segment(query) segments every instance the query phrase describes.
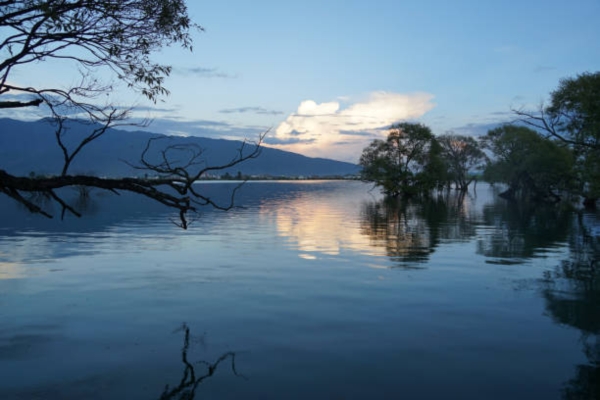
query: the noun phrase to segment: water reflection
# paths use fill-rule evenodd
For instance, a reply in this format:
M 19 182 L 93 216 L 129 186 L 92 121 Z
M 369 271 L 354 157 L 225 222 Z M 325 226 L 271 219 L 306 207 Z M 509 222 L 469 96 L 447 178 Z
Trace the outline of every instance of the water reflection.
M 526 259 L 537 256 L 565 241 L 569 230 L 569 211 L 515 206 L 495 197 L 485 198 L 485 189 L 482 198 L 455 191 L 442 192 L 424 201 L 384 201 L 379 195 L 368 192 L 368 186 L 358 182 L 251 182 L 242 188 L 236 201 L 244 207 L 224 214 L 208 208 L 202 211 L 200 218 L 189 232 L 182 232 L 169 222 L 171 210 L 132 194 L 114 195 L 102 192 L 91 192 L 80 207 L 87 210 L 82 219 L 67 216 L 65 221 L 49 220 L 17 210 L 14 204 L 0 197 L 0 261 L 6 265 L 54 260 L 73 256 L 99 254 L 121 248 L 125 251 L 150 249 L 176 250 L 182 237 L 202 234 L 211 235 L 234 219 L 242 231 L 256 230 L 263 234 L 274 228 L 278 237 L 286 239 L 285 244 L 298 252 L 298 256 L 307 260 L 316 260 L 322 256 L 335 257 L 343 253 L 387 257 L 392 263 L 415 267 L 426 263 L 439 244 L 466 241 L 476 238 L 478 254 L 485 255 L 490 263 L 521 263 Z M 203 190 L 213 198 L 220 198 L 231 191 L 227 184 L 206 184 Z M 17 276 L 12 270 L 4 276 Z
M 22 265 L 18 263 L 6 262 L 0 262 L 0 280 L 20 278 L 24 276 Z M 0 259 L 4 256 L 0 253 Z
M 159 399 L 162 400 L 194 400 L 198 386 L 204 381 L 214 375 L 221 364 L 229 362 L 232 371 L 236 376 L 247 379 L 236 370 L 236 352 L 224 352 L 217 360 L 211 363 L 203 360 L 193 363 L 188 360 L 188 352 L 190 344 L 190 328 L 185 324 L 178 330 L 184 332 L 184 343 L 181 352 L 181 358 L 184 365 L 181 381 L 175 387 L 166 386 Z M 202 365 L 203 373 L 199 374 L 196 367 Z
M 576 366 L 575 376 L 564 384 L 563 397 L 567 399 L 600 399 L 600 263 L 600 236 L 596 231 L 600 222 L 600 217 L 596 214 L 579 214 L 574 218 L 569 237 L 569 258 L 563 261 L 552 271 L 547 273 L 543 282 L 542 291 L 548 313 L 556 323 L 573 327 L 579 330 L 581 334 L 580 342 L 588 363 Z
M 59 218 L 50 219 L 30 213 L 5 196 L 0 196 L 0 263 L 9 264 L 19 264 L 52 261 L 74 256 L 99 254 L 109 249 L 114 250 L 121 248 L 131 251 L 131 243 L 136 242 L 136 248 L 151 247 L 168 249 L 174 245 L 172 236 L 167 233 L 176 230 L 168 223 L 171 210 L 135 195 L 126 193 L 119 195 L 96 191 L 85 198 L 77 197 L 73 199 L 75 205 L 80 198 L 78 209 L 85 214 L 81 219 L 67 214 L 62 222 Z
M 353 182 L 344 182 L 333 186 L 322 186 L 319 190 L 319 184 L 312 188 L 303 186 L 304 190 L 288 195 L 283 198 L 279 196 L 265 199 L 261 204 L 259 212 L 264 223 L 271 221 L 275 224 L 278 236 L 288 239 L 293 246 L 300 252 L 299 257 L 306 259 L 317 259 L 319 255 L 335 256 L 346 250 L 372 255 L 386 255 L 378 249 L 371 246 L 368 239 L 363 236 L 354 219 L 347 217 L 355 214 L 358 206 L 363 199 L 372 197 L 365 191 L 358 196 L 356 191 L 357 185 Z
M 263 233 L 274 226 L 279 237 L 287 238 L 299 252 L 299 256 L 309 259 L 316 259 L 318 255 L 334 256 L 347 249 L 371 255 L 385 255 L 377 249 L 370 246 L 368 239 L 363 236 L 353 219 L 348 219 L 348 215 L 354 214 L 361 200 L 373 197 L 367 192 L 368 186 L 359 182 L 338 182 L 314 181 L 309 183 L 303 182 L 248 182 L 238 193 L 236 203 L 241 207 L 224 213 L 208 207 L 201 210 L 199 217 L 186 233 L 171 224 L 172 210 L 134 194 L 124 193 L 118 196 L 110 193 L 95 191 L 86 196 L 79 209 L 84 212 L 82 219 L 67 215 L 64 221 L 51 220 L 25 212 L 9 199 L 0 195 L 0 262 L 36 262 L 59 259 L 73 256 L 101 254 L 119 249 L 147 249 L 176 250 L 182 237 L 207 234 L 214 236 L 220 225 L 227 226 L 234 219 L 239 226 L 239 231 L 257 230 Z M 226 200 L 231 192 L 231 183 L 204 183 L 203 193 L 219 202 Z
M 572 218 L 571 210 L 554 207 L 542 207 L 529 204 L 518 204 L 504 201 L 500 198 L 484 206 L 482 212 L 482 222 L 486 229 L 485 234 L 480 235 L 477 241 L 477 253 L 489 257 L 487 263 L 510 264 L 518 264 L 529 258 L 541 256 L 550 249 L 557 248 L 563 245 L 569 234 Z
M 370 238 L 370 245 L 376 247 L 383 248 L 390 259 L 401 266 L 406 267 L 417 267 L 428 261 L 430 256 L 441 242 L 461 241 L 473 237 L 476 233 L 476 211 L 470 206 L 472 199 L 461 193 L 452 191 L 442 193 L 432 198 L 416 201 L 411 201 L 396 199 L 385 199 L 363 203 L 361 215 L 361 233 Z
M 462 398 L 480 398 L 483 391 L 497 398 L 553 398 L 562 386 L 565 399 L 597 397 L 600 325 L 598 215 L 578 215 L 567 210 L 517 208 L 487 194 L 480 186 L 477 197 L 448 191 L 423 202 L 384 202 L 359 182 L 252 183 L 243 188 L 238 199 L 243 208 L 224 214 L 207 212 L 186 233 L 169 224 L 168 213 L 134 196 L 97 198 L 90 215 L 61 222 L 16 213 L 0 205 L 0 358 L 5 392 L 19 394 L 54 393 L 36 398 L 60 398 L 64 391 L 82 398 L 120 397 L 178 399 L 212 395 L 216 398 L 267 397 L 266 391 L 280 397 L 309 398 L 312 393 L 307 381 L 325 388 L 322 397 L 337 390 L 362 398 L 383 393 L 429 393 L 421 398 L 438 398 L 446 392 L 464 392 Z M 256 356 L 244 358 L 244 370 L 252 371 L 252 380 L 236 385 L 235 354 L 218 352 L 205 363 L 193 356 L 193 336 L 185 325 L 170 347 L 159 329 L 200 313 L 224 346 L 248 349 Z M 525 277 L 538 289 L 533 296 L 518 296 L 506 282 Z M 22 325 L 56 322 L 63 326 L 60 332 L 46 328 L 21 330 Z M 565 324 L 581 332 L 581 348 L 572 345 L 573 333 L 557 327 Z M 131 332 L 143 332 L 151 337 L 146 344 L 132 345 Z M 527 263 L 528 268 L 498 268 L 482 262 Z M 402 268 L 385 271 L 370 271 L 365 265 Z M 429 269 L 412 274 L 401 269 L 417 267 Z M 206 188 L 219 196 L 221 183 Z M 37 265 L 31 261 L 52 260 L 56 265 Z M 541 271 L 555 267 L 540 284 Z M 554 322 L 540 314 L 544 306 Z M 432 380 L 441 384 L 428 391 Z M 364 378 L 350 381 L 348 375 Z M 133 396 L 123 395 L 131 387 Z
M 40 365 L 48 362 L 43 355 L 59 343 L 70 343 L 70 346 L 78 346 L 73 342 L 68 342 L 68 335 L 63 324 L 45 324 L 22 326 L 17 329 L 7 329 L 0 326 L 0 359 L 4 364 L 22 367 L 23 360 L 34 358 L 31 366 L 16 377 L 7 378 L 8 369 L 4 371 L 2 384 L 0 384 L 0 399 L 89 399 L 156 398 L 157 391 L 166 376 L 175 376 L 171 360 L 179 354 L 160 351 L 162 355 L 156 365 L 142 366 L 141 372 L 137 371 L 139 363 L 157 350 L 149 347 L 139 353 L 133 348 L 140 346 L 138 342 L 121 350 L 131 357 L 131 364 L 119 363 L 112 366 L 112 370 L 104 370 L 101 366 L 103 362 L 98 358 L 94 358 L 89 349 L 82 349 L 71 355 L 72 348 L 62 348 L 59 355 L 67 357 L 60 363 L 50 362 L 44 373 L 40 373 Z M 233 376 L 245 380 L 249 379 L 239 372 L 236 365 L 238 353 L 231 351 L 223 352 L 214 361 L 196 360 L 190 355 L 193 345 L 199 343 L 204 345 L 203 337 L 192 336 L 190 327 L 185 323 L 173 333 L 183 333 L 183 344 L 179 355 L 183 366 L 179 381 L 172 385 L 167 384 L 158 398 L 162 400 L 193 400 L 196 396 L 199 386 L 218 373 L 229 368 Z M 75 360 L 74 364 L 61 379 L 56 379 L 56 373 Z M 88 366 L 98 364 L 98 368 L 91 373 Z M 111 348 L 110 343 L 106 341 L 105 352 Z M 23 382 L 15 386 L 8 385 L 10 383 Z M 163 347 L 170 349 L 171 345 L 167 344 Z

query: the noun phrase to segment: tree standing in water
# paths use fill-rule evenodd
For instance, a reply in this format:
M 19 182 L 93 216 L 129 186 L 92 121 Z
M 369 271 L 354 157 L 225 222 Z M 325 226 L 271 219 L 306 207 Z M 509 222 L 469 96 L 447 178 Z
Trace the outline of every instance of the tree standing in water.
M 583 73 L 575 77 L 561 80 L 557 89 L 550 93 L 550 103 L 546 106 L 542 105 L 537 111 L 513 110 L 522 122 L 567 146 L 573 153 L 577 185 L 573 192 L 584 197 L 584 205 L 588 207 L 594 207 L 600 197 L 600 72 L 593 73 Z
M 412 196 L 427 191 L 432 184 L 427 173 L 427 166 L 431 159 L 430 150 L 435 139 L 429 127 L 422 124 L 412 123 L 400 123 L 394 125 L 390 128 L 387 140 L 375 140 L 363 150 L 359 163 L 362 167 L 361 178 L 366 181 L 372 182 L 377 186 L 381 187 L 385 194 L 392 197 L 405 196 Z

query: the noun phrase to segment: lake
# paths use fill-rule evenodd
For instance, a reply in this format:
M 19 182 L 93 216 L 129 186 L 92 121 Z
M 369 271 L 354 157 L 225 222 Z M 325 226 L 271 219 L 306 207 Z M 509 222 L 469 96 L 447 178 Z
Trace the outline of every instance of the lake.
M 81 204 L 86 217 L 51 220 L 29 214 L 3 196 L 0 202 L 0 399 L 11 399 L 200 399 L 401 399 L 580 399 L 598 398 L 600 378 L 600 286 L 598 279 L 600 248 L 600 215 L 554 208 L 515 206 L 497 197 L 496 189 L 481 183 L 464 198 L 451 191 L 422 202 L 385 202 L 369 184 L 352 181 L 248 182 L 237 195 L 238 208 L 227 212 L 205 209 L 186 232 L 170 222 L 177 214 L 137 196 L 92 192 L 91 200 Z M 199 183 L 212 198 L 226 199 L 233 183 Z

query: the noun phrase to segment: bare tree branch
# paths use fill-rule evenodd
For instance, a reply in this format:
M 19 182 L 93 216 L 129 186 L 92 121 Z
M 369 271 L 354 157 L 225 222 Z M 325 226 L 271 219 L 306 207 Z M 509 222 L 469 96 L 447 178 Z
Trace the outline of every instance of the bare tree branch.
M 539 132 L 545 133 L 546 136 L 555 138 L 566 144 L 577 147 L 580 146 L 591 149 L 600 150 L 600 143 L 595 140 L 585 140 L 574 138 L 572 134 L 562 129 L 566 122 L 564 121 L 570 121 L 573 117 L 564 112 L 557 112 L 550 115 L 542 103 L 537 111 L 528 111 L 522 108 L 510 110 L 519 118 L 514 122 L 520 122 L 534 129 Z
M 4 101 L 0 102 L 0 109 L 13 108 L 20 108 L 34 106 L 38 106 L 44 101 L 41 99 L 37 99 L 30 101 L 26 102 L 14 101 Z
M 0 101 L 0 108 L 25 108 L 43 105 L 48 108 L 53 119 L 54 136 L 62 155 L 62 167 L 59 176 L 43 177 L 18 177 L 0 168 L 0 191 L 26 207 L 29 211 L 52 218 L 51 211 L 31 200 L 33 194 L 41 194 L 43 198 L 61 206 L 61 218 L 68 214 L 80 216 L 80 212 L 64 198 L 63 188 L 69 187 L 97 188 L 113 192 L 128 191 L 144 196 L 177 210 L 179 214 L 178 225 L 185 229 L 189 224 L 188 213 L 197 211 L 198 207 L 206 205 L 225 210 L 233 207 L 233 198 L 239 187 L 234 189 L 229 203 L 223 205 L 202 194 L 193 184 L 208 173 L 229 168 L 259 155 L 264 134 L 259 137 L 257 143 L 243 143 L 235 156 L 225 165 L 208 165 L 203 157 L 203 149 L 193 145 L 171 145 L 160 150 L 158 161 L 150 157 L 158 140 L 150 140 L 142 152 L 140 162 L 134 168 L 150 172 L 157 178 L 106 178 L 69 174 L 69 168 L 85 147 L 93 143 L 112 128 L 126 124 L 131 108 L 108 103 L 103 97 L 113 90 L 113 81 L 103 82 L 98 79 L 100 71 L 112 73 L 112 78 L 154 102 L 160 97 L 168 94 L 163 81 L 171 73 L 171 66 L 155 63 L 151 57 L 154 52 L 169 45 L 180 45 L 185 49 L 192 50 L 190 30 L 203 29 L 190 20 L 184 0 L 15 0 L 0 2 L 0 27 L 4 35 L 0 38 L 0 96 L 9 94 L 34 96 L 30 101 Z M 52 60 L 77 68 L 81 79 L 69 88 L 51 87 L 32 87 L 20 82 L 9 81 L 11 74 L 34 63 Z M 89 125 L 89 133 L 74 143 L 67 140 L 70 118 Z
M 126 191 L 136 193 L 178 210 L 180 219 L 179 223 L 182 228 L 187 229 L 189 222 L 187 218 L 187 212 L 196 212 L 199 206 L 210 206 L 222 210 L 229 210 L 234 206 L 233 199 L 241 184 L 232 190 L 229 203 L 221 204 L 199 192 L 194 186 L 195 182 L 205 175 L 207 171 L 221 170 L 229 168 L 248 160 L 258 157 L 261 151 L 261 144 L 264 133 L 247 153 L 243 149 L 249 147 L 245 144 L 240 148 L 238 156 L 228 163 L 220 166 L 204 167 L 198 171 L 190 173 L 189 168 L 194 165 L 203 163 L 199 159 L 203 152 L 193 147 L 188 160 L 183 161 L 185 168 L 178 166 L 166 158 L 156 165 L 145 159 L 152 139 L 143 154 L 140 169 L 157 173 L 158 178 L 103 178 L 85 175 L 70 175 L 64 174 L 52 177 L 20 177 L 14 176 L 0 169 L 0 192 L 5 193 L 28 208 L 32 212 L 51 218 L 51 213 L 36 205 L 25 198 L 21 193 L 46 193 L 62 207 L 63 213 L 67 212 L 78 217 L 81 215 L 55 191 L 62 188 L 78 186 L 108 190 L 113 192 Z

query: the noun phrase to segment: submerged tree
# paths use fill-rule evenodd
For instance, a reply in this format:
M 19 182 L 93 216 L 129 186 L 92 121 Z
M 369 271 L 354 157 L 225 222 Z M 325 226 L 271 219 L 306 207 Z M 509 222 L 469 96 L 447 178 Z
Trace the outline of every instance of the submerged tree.
M 431 151 L 431 144 L 435 139 L 430 129 L 423 124 L 411 123 L 399 123 L 391 127 L 386 141 L 380 140 L 375 140 L 363 150 L 359 163 L 362 167 L 361 178 L 366 181 L 374 182 L 376 186 L 380 186 L 385 194 L 392 197 L 409 196 L 421 193 L 431 188 L 432 184 L 431 177 L 424 172 L 429 162 L 433 161 Z
M 489 161 L 484 171 L 484 179 L 490 182 L 499 182 L 507 184 L 509 188 L 500 195 L 505 198 L 514 199 L 519 197 L 536 201 L 555 202 L 561 199 L 561 190 L 567 189 L 571 183 L 573 159 L 570 151 L 556 142 L 540 136 L 537 132 L 522 126 L 506 125 L 489 131 L 482 139 L 483 145 L 493 153 L 494 159 Z
M 259 155 L 261 137 L 257 144 L 243 146 L 227 165 L 207 166 L 202 159 L 202 149 L 175 145 L 159 151 L 158 161 L 149 156 L 157 142 L 149 142 L 136 167 L 154 174 L 158 179 L 134 178 L 109 179 L 85 175 L 69 175 L 69 167 L 84 147 L 98 139 L 110 128 L 124 124 L 131 109 L 104 100 L 119 82 L 154 102 L 168 93 L 163 80 L 171 73 L 171 67 L 152 61 L 152 55 L 166 46 L 179 45 L 188 50 L 192 49 L 191 29 L 203 29 L 190 20 L 184 0 L 14 0 L 0 2 L 0 109 L 27 108 L 41 106 L 47 107 L 53 120 L 54 135 L 63 155 L 63 167 L 60 175 L 52 177 L 15 176 L 0 168 L 0 191 L 27 207 L 30 211 L 51 217 L 49 211 L 30 199 L 32 194 L 39 194 L 59 204 L 63 215 L 67 212 L 79 216 L 79 212 L 64 199 L 59 189 L 67 187 L 99 188 L 115 192 L 122 190 L 138 193 L 178 210 L 182 228 L 187 226 L 186 214 L 203 204 L 223 208 L 231 207 L 217 204 L 197 191 L 192 183 L 208 172 L 227 168 Z M 66 67 L 77 69 L 80 75 L 76 84 L 66 89 L 58 87 L 36 87 L 23 80 L 23 69 L 37 62 L 59 62 Z M 64 137 L 69 117 L 89 123 L 89 133 L 74 145 L 65 143 Z M 100 76 L 108 76 L 107 81 L 100 80 Z
M 550 94 L 550 103 L 546 106 L 542 105 L 537 111 L 529 111 L 520 109 L 513 111 L 519 116 L 521 121 L 569 146 L 575 157 L 577 177 L 579 184 L 577 192 L 585 198 L 584 203 L 588 206 L 594 206 L 600 197 L 600 72 L 584 73 L 575 77 L 561 80 L 557 89 Z
M 472 137 L 453 134 L 445 134 L 437 138 L 442 148 L 443 158 L 448 169 L 448 179 L 454 182 L 456 190 L 466 191 L 471 183 L 475 178 L 471 171 L 480 167 L 486 159 L 485 153 L 481 149 L 478 142 Z

